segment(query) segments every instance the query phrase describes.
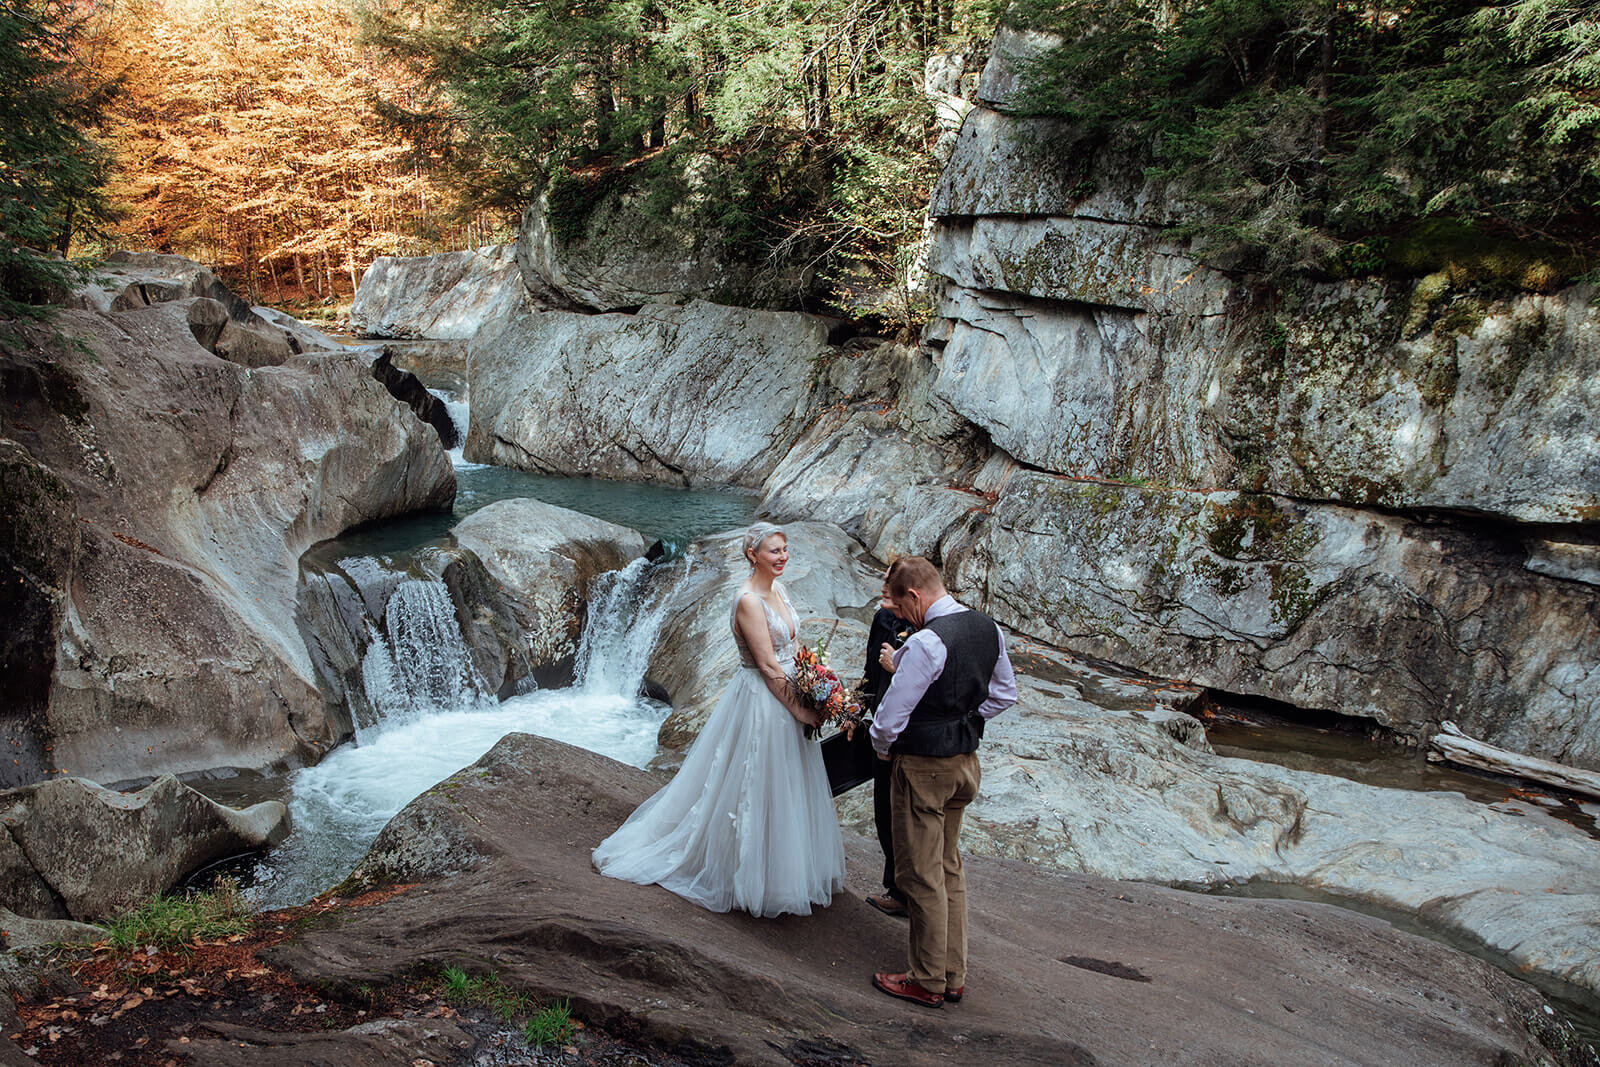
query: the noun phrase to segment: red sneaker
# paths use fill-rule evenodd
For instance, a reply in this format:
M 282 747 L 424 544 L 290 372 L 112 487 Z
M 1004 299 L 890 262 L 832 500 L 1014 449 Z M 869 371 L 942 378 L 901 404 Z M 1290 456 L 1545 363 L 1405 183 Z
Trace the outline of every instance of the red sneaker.
M 952 1003 L 960 1003 L 964 995 L 964 986 L 951 989 L 947 989 L 944 994 L 945 1001 Z
M 909 979 L 906 973 L 876 972 L 873 977 L 873 984 L 886 994 L 931 1008 L 941 1008 L 945 998 L 942 994 L 929 992 L 917 983 Z

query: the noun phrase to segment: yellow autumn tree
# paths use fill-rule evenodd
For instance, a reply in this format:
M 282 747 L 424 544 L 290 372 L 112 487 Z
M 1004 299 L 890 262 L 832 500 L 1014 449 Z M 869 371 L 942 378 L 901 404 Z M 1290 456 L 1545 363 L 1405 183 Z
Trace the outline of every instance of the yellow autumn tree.
M 443 228 L 437 223 L 448 199 L 429 177 L 429 167 L 377 121 L 372 101 L 405 99 L 410 91 L 403 79 L 355 46 L 352 17 L 345 0 L 124 0 L 122 8 L 106 8 L 107 64 L 122 63 L 127 76 L 117 142 L 118 164 L 109 194 L 126 212 L 117 233 L 126 244 L 189 255 L 217 266 L 252 299 L 292 300 L 349 294 L 372 257 L 383 254 L 417 254 L 479 242 L 494 223 L 486 218 Z

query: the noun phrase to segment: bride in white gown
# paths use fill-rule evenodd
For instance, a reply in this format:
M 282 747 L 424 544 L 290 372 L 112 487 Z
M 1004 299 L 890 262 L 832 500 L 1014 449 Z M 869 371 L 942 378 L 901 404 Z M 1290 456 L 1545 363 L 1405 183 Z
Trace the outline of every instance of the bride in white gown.
M 843 886 L 844 856 L 841 834 L 819 748 L 803 734 L 818 718 L 788 693 L 785 680 L 793 671 L 798 619 L 778 578 L 788 559 L 786 535 L 771 523 L 757 523 L 746 532 L 743 550 L 753 569 L 732 608 L 732 630 L 742 663 L 671 782 L 639 806 L 593 853 L 593 863 L 603 875 L 634 882 L 660 885 L 708 909 L 721 912 L 736 908 L 761 916 L 810 913 L 812 905 L 826 905 Z

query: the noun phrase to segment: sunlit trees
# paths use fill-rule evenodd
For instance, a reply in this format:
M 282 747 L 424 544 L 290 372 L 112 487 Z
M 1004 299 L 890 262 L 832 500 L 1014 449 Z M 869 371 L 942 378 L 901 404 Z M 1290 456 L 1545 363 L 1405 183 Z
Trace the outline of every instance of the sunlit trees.
M 287 289 L 320 296 L 353 289 L 360 271 L 375 255 L 420 253 L 473 242 L 481 225 L 439 225 L 446 200 L 424 165 L 373 114 L 377 95 L 405 99 L 407 86 L 357 47 L 348 7 L 339 0 L 203 0 L 192 5 L 151 0 L 136 42 L 122 34 L 130 89 L 123 103 L 117 174 L 110 192 L 128 213 L 118 233 L 126 243 L 187 254 L 220 265 L 251 296 L 279 300 Z
M 391 108 L 391 116 L 427 137 L 451 144 L 459 186 L 484 204 L 521 205 L 545 189 L 579 207 L 595 184 L 624 177 L 665 210 L 684 203 L 687 188 L 718 184 L 696 201 L 715 213 L 715 228 L 754 255 L 803 255 L 834 275 L 864 263 L 891 274 L 900 251 L 916 243 L 937 164 L 930 149 L 938 133 L 922 84 L 924 62 L 939 47 L 985 33 L 984 6 L 967 0 L 771 0 L 756 5 L 713 0 L 577 0 L 557 6 L 529 0 L 369 0 L 363 10 L 365 37 L 412 71 L 429 92 L 414 108 Z
M 1061 35 L 1062 44 L 1025 67 L 1032 90 L 1015 101 L 1019 109 L 1068 117 L 1081 137 L 1105 142 L 1183 185 L 1204 214 L 1190 228 L 1199 252 L 1216 262 L 1266 271 L 1364 271 L 1388 265 L 1426 269 L 1445 257 L 1502 260 L 1498 275 L 1538 287 L 1593 266 L 1600 251 L 1600 11 L 1591 0 L 1418 0 L 1402 4 L 1308 0 L 1016 0 L 1008 18 Z

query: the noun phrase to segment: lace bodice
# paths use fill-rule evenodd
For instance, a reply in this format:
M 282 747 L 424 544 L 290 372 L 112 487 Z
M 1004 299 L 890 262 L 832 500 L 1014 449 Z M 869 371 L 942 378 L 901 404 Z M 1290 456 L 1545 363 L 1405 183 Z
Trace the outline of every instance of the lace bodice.
M 744 596 L 755 596 L 761 604 L 766 617 L 771 641 L 777 663 L 789 674 L 793 673 L 797 642 L 791 635 L 787 624 L 765 599 L 753 592 L 747 592 L 735 600 L 730 610 L 730 623 L 742 666 L 753 668 L 757 665 L 750 650 L 736 624 L 738 602 Z M 798 623 L 796 613 L 781 585 L 775 587 L 786 611 Z

